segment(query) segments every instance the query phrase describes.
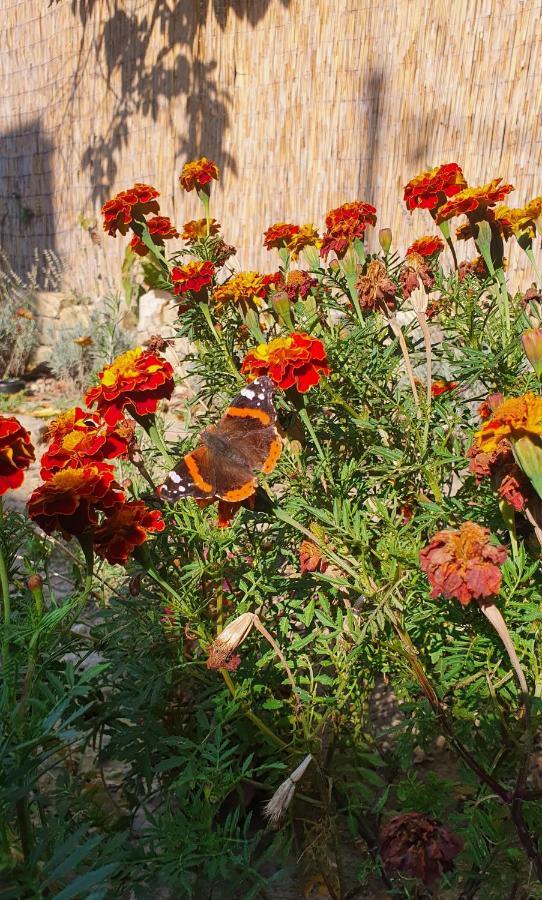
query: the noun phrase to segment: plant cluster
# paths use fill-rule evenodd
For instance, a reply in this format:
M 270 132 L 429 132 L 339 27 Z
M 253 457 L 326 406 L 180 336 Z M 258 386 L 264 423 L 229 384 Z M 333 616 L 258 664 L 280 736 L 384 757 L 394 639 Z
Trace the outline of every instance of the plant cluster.
M 3 513 L 0 570 L 4 609 L 3 642 L 1 845 L 5 875 L 24 897 L 147 897 L 160 886 L 176 897 L 270 897 L 295 866 L 301 894 L 342 899 L 366 896 L 536 897 L 542 895 L 542 788 L 534 765 L 541 724 L 542 370 L 542 284 L 532 249 L 541 229 L 542 196 L 520 209 L 503 205 L 513 188 L 498 178 L 481 187 L 470 187 L 457 163 L 442 165 L 412 178 L 403 198 L 412 215 L 430 215 L 434 228 L 400 254 L 389 229 L 379 230 L 380 252 L 368 253 L 364 235 L 377 225 L 377 209 L 359 200 L 328 211 L 322 235 L 312 224 L 274 223 L 265 233 L 264 246 L 279 255 L 274 272 L 234 271 L 229 263 L 234 252 L 210 212 L 211 189 L 220 176 L 216 164 L 202 157 L 184 166 L 179 186 L 200 198 L 203 215 L 177 228 L 160 212 L 157 189 L 140 183 L 104 204 L 104 230 L 113 237 L 130 235 L 131 248 L 152 265 L 178 308 L 178 332 L 193 348 L 182 367 L 194 390 L 184 406 L 184 437 L 169 442 L 160 410 L 175 388 L 172 342 L 158 336 L 104 364 L 80 405 L 49 425 L 39 484 L 27 503 L 31 524 Z M 14 418 L 0 418 L 0 490 L 19 485 L 33 454 L 28 436 Z M 526 294 L 511 295 L 506 284 L 505 244 L 517 240 L 538 280 Z M 51 579 L 51 547 L 73 561 L 76 589 L 65 597 Z M 384 693 L 396 711 L 392 724 L 380 724 L 376 698 Z M 478 256 L 458 265 L 454 239 L 472 241 Z M 181 233 L 183 247 L 165 251 Z

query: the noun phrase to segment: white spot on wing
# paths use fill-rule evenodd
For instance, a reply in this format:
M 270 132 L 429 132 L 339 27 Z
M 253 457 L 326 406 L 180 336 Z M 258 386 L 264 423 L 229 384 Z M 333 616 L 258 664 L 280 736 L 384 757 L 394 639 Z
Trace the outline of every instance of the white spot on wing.
M 177 484 L 181 481 L 181 477 L 173 470 L 168 473 L 168 475 L 169 479 L 175 483 L 176 484 Z
M 255 392 L 249 388 L 243 388 L 240 393 L 241 393 L 241 396 L 245 397 L 251 400 L 255 397 Z

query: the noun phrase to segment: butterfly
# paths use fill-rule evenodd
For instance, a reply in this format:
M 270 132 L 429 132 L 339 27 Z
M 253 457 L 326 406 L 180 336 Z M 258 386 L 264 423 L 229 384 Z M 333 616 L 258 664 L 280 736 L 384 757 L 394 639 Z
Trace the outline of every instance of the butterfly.
M 257 487 L 255 472 L 270 473 L 274 470 L 282 449 L 282 440 L 276 428 L 276 413 L 273 403 L 274 385 L 269 377 L 262 376 L 245 386 L 233 400 L 223 416 L 216 425 L 207 427 L 200 436 L 200 441 L 196 449 L 187 454 L 169 474 L 158 490 L 161 499 L 172 502 L 188 497 L 202 500 L 216 497 L 231 503 L 243 501 L 254 493 Z

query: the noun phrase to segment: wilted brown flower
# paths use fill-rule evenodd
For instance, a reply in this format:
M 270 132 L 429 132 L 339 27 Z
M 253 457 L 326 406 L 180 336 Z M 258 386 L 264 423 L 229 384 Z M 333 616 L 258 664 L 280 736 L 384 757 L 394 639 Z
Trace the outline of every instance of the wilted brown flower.
M 411 812 L 394 817 L 384 826 L 380 835 L 380 852 L 387 872 L 397 872 L 405 876 L 419 879 L 426 885 L 431 885 L 439 881 L 444 873 L 453 869 L 455 858 L 463 847 L 463 842 L 457 835 L 439 821 L 417 812 Z
M 417 253 L 412 253 L 407 256 L 405 265 L 402 269 L 399 278 L 404 298 L 408 299 L 413 292 L 422 285 L 428 291 L 433 289 L 435 282 L 435 276 L 428 262 L 424 257 Z
M 443 530 L 434 535 L 429 544 L 420 552 L 420 566 L 427 576 L 432 589 L 432 599 L 442 595 L 445 599 L 458 599 L 462 605 L 467 606 L 473 599 L 479 600 L 495 596 L 499 592 L 502 578 L 501 567 L 507 557 L 506 547 L 490 544 L 490 530 L 470 521 L 465 521 L 458 530 Z
M 379 259 L 374 259 L 368 264 L 366 273 L 357 280 L 356 287 L 362 310 L 369 311 L 381 311 L 387 316 L 396 309 L 396 298 L 397 288 L 395 284 L 389 277 L 383 263 Z
M 311 541 L 304 539 L 299 548 L 299 554 L 300 572 L 303 574 L 316 571 L 325 572 L 327 568 L 328 564 L 319 548 Z

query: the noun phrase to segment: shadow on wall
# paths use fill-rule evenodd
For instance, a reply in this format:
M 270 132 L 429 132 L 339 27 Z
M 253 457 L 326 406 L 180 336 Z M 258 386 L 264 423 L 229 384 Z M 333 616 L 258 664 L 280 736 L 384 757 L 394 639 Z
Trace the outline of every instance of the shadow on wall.
M 42 134 L 40 121 L 36 119 L 29 121 L 19 129 L 4 132 L 0 137 L 0 246 L 7 253 L 12 269 L 23 278 L 36 263 L 36 253 L 41 257 L 43 250 L 55 251 L 55 227 L 52 203 L 53 186 L 53 146 L 48 138 Z
M 216 160 L 221 169 L 230 168 L 236 172 L 235 158 L 225 150 L 225 137 L 229 124 L 230 95 L 218 84 L 215 74 L 217 63 L 213 60 L 206 62 L 198 58 L 198 41 L 200 33 L 213 19 L 223 31 L 230 15 L 247 20 L 253 28 L 264 16 L 272 3 L 280 3 L 287 8 L 292 0 L 149 0 L 147 13 L 142 17 L 124 10 L 112 0 L 72 0 L 72 10 L 85 30 L 94 12 L 103 15 L 99 33 L 93 43 L 96 65 L 105 71 L 108 91 L 114 99 L 110 121 L 104 133 L 97 135 L 83 152 L 81 166 L 90 173 L 93 202 L 106 200 L 117 175 L 120 152 L 128 144 L 131 118 L 141 114 L 157 121 L 159 111 L 175 98 L 185 96 L 186 136 L 176 149 L 176 161 L 180 163 L 204 154 Z M 74 89 L 82 81 L 83 73 L 79 66 L 74 78 Z M 113 91 L 112 79 L 120 76 L 120 90 Z M 157 35 L 160 35 L 160 48 L 156 51 Z

